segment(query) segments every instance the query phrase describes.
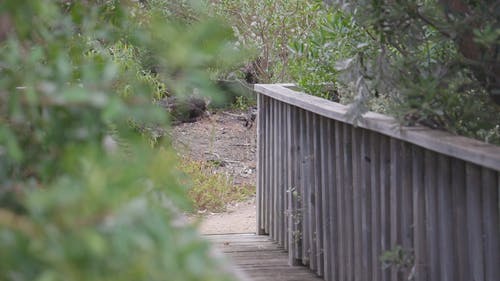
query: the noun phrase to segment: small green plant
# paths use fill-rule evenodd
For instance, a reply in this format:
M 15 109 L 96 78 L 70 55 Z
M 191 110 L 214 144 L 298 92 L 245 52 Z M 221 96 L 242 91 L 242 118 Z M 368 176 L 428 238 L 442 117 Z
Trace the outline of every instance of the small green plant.
M 405 249 L 399 245 L 394 246 L 391 250 L 384 251 L 379 260 L 382 262 L 384 268 L 390 268 L 392 267 L 399 270 L 411 269 L 414 263 L 414 254 L 413 250 L 409 249 Z
M 215 170 L 220 163 L 195 161 L 187 159 L 183 159 L 180 165 L 180 169 L 189 177 L 185 183 L 189 186 L 188 195 L 193 205 L 196 210 L 205 210 L 213 212 L 220 212 L 224 211 L 227 205 L 234 202 L 243 201 L 255 193 L 255 187 L 247 185 L 239 186 L 234 185 L 232 179 L 224 174 L 218 173 Z
M 247 97 L 243 96 L 237 96 L 235 101 L 232 106 L 234 109 L 243 111 L 247 110 L 251 107 L 256 105 L 256 104 L 255 100 L 252 100 Z

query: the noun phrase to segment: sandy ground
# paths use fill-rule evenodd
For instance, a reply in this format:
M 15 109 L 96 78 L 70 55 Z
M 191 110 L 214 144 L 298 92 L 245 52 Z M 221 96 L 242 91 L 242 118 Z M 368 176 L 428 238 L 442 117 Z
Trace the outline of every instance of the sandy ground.
M 203 216 L 198 230 L 203 234 L 239 233 L 255 233 L 256 229 L 256 215 L 255 200 L 252 198 L 251 200 L 233 205 L 234 206 L 229 206 L 227 212 L 216 214 L 209 214 Z
M 185 123 L 175 126 L 172 131 L 173 144 L 180 153 L 195 160 L 204 161 L 216 161 L 221 164 L 215 172 L 225 174 L 232 178 L 235 185 L 250 185 L 255 186 L 256 176 L 256 130 L 255 125 L 245 127 L 244 122 L 237 118 L 245 112 L 234 112 L 218 112 L 193 123 Z M 204 213 L 197 217 L 189 218 L 198 223 L 201 234 L 240 233 L 248 233 L 255 232 L 256 222 L 255 198 L 251 198 L 245 202 L 240 202 L 227 206 L 227 211 L 223 213 Z

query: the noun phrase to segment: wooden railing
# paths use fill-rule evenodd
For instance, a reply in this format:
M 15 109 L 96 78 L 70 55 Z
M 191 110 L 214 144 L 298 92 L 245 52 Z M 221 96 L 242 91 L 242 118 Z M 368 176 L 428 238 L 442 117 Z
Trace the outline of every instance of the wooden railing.
M 290 264 L 301 263 L 308 266 L 326 280 L 345 281 L 413 280 L 422 281 L 500 281 L 500 147 L 442 132 L 420 127 L 399 127 L 391 117 L 373 113 L 365 114 L 362 122 L 354 126 L 346 116 L 345 106 L 291 90 L 282 85 L 255 85 L 258 96 L 258 156 L 257 229 L 260 234 L 268 234 L 288 251 Z

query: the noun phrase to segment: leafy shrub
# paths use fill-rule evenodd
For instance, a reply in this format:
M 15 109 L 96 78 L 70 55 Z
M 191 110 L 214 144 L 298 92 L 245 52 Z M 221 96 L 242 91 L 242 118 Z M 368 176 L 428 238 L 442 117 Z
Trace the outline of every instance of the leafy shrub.
M 337 101 L 339 101 L 342 96 L 340 92 L 345 90 L 347 82 L 340 77 L 341 73 L 338 68 L 338 64 L 342 61 L 363 52 L 369 51 L 373 52 L 372 41 L 367 32 L 358 25 L 352 16 L 339 10 L 328 7 L 324 7 L 322 12 L 317 14 L 317 25 L 315 29 L 308 33 L 306 37 L 290 42 L 290 48 L 292 52 L 291 68 L 290 72 L 295 81 L 308 93 Z
M 247 64 L 241 75 L 246 76 L 246 80 L 253 83 L 257 82 L 264 83 L 287 81 L 291 78 L 289 74 L 290 52 L 288 47 L 292 42 L 301 40 L 306 37 L 308 33 L 316 27 L 318 15 L 323 14 L 322 1 L 314 0 L 289 0 L 209 0 L 213 13 L 227 19 L 237 37 L 237 45 L 244 49 L 254 49 L 256 54 L 257 58 Z
M 497 126 L 500 122 L 500 110 L 497 93 L 498 83 L 498 47 L 500 38 L 498 34 L 498 17 L 494 18 L 491 11 L 496 9 L 492 1 L 478 1 L 474 2 L 452 1 L 439 3 L 435 1 L 372 1 L 356 0 L 340 7 L 335 5 L 321 21 L 320 27 L 304 40 L 290 44 L 297 59 L 292 68 L 297 81 L 308 92 L 338 101 L 351 104 L 350 114 L 356 121 L 367 109 L 393 115 L 404 125 L 420 124 L 500 144 Z M 333 82 L 333 90 L 325 91 L 324 84 Z

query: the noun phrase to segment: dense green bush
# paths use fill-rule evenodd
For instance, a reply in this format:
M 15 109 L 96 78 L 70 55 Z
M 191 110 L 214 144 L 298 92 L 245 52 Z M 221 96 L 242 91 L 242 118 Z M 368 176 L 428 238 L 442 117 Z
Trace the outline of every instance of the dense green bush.
M 373 42 L 379 51 L 374 55 L 356 56 L 351 58 L 353 66 L 361 66 L 366 71 L 359 71 L 352 67 L 350 72 L 354 79 L 361 81 L 358 85 L 366 85 L 365 89 L 359 89 L 364 95 L 358 95 L 357 104 L 362 104 L 383 93 L 388 103 L 387 111 L 399 118 L 402 124 L 410 125 L 418 123 L 495 143 L 500 143 L 499 125 L 500 121 L 500 109 L 498 99 L 500 69 L 499 65 L 498 48 L 500 44 L 500 26 L 497 1 L 463 1 L 459 0 L 447 1 L 371 1 L 358 0 L 349 2 L 353 17 L 367 31 L 372 34 Z
M 240 48 L 253 50 L 255 58 L 249 61 L 243 70 L 243 74 L 236 74 L 237 78 L 244 78 L 249 82 L 270 83 L 290 81 L 289 65 L 291 58 L 289 44 L 303 40 L 317 25 L 317 20 L 323 12 L 322 1 L 318 0 L 229 0 L 207 0 L 211 6 L 212 13 L 225 18 L 232 27 L 237 39 L 237 44 Z M 228 75 L 222 72 L 221 76 Z
M 321 13 L 316 13 L 316 28 L 310 31 L 305 37 L 291 42 L 290 47 L 292 53 L 289 73 L 296 83 L 308 93 L 337 101 L 340 101 L 346 94 L 350 82 L 345 79 L 341 79 L 341 72 L 338 68 L 338 63 L 346 58 L 350 58 L 362 52 L 366 53 L 369 51 L 374 52 L 372 44 L 366 44 L 371 41 L 366 31 L 361 28 L 349 14 L 345 13 L 340 10 L 329 7 L 324 7 Z
M 178 181 L 177 160 L 167 143 L 154 149 L 130 124 L 155 124 L 167 126 L 167 114 L 152 102 L 167 91 L 171 94 L 187 94 L 196 88 L 204 94 L 213 91 L 206 70 L 214 67 L 221 59 L 238 57 L 230 46 L 231 30 L 200 15 L 197 21 L 179 21 L 175 11 L 164 10 L 173 1 L 28 1 L 4 0 L 0 5 L 0 280 L 229 280 L 228 276 L 219 270 L 216 260 L 210 257 L 207 244 L 201 241 L 192 227 L 177 222 L 180 213 L 190 207 L 184 188 Z
M 300 86 L 310 93 L 351 105 L 350 115 L 356 119 L 369 109 L 395 116 L 404 125 L 421 124 L 494 143 L 500 144 L 499 126 L 500 122 L 500 107 L 495 102 L 498 98 L 498 47 L 500 43 L 499 22 L 493 11 L 498 11 L 498 6 L 491 1 L 465 2 L 458 0 L 445 4 L 435 1 L 353 1 L 342 6 L 336 5 L 326 8 L 318 27 L 305 38 L 290 44 L 294 52 L 290 71 Z M 464 9 L 468 14 L 461 14 L 457 9 Z

